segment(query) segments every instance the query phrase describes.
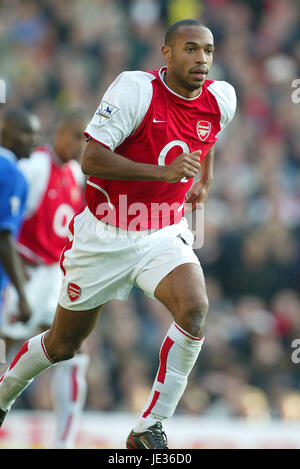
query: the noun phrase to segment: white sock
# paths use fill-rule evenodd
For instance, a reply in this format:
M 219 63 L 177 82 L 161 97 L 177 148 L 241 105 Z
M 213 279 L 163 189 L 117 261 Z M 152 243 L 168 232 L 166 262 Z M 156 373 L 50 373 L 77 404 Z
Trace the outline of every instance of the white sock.
M 157 422 L 163 420 L 172 416 L 186 387 L 188 376 L 193 367 L 200 352 L 204 339 L 192 336 L 174 322 L 173 322 L 168 331 L 160 350 L 160 365 L 148 400 L 134 429 L 135 432 L 142 432 Z
M 72 359 L 61 362 L 56 366 L 53 377 L 53 383 L 52 390 L 54 407 L 56 419 L 56 428 L 54 448 L 59 449 L 71 449 L 75 448 L 75 442 L 79 427 L 82 410 L 84 406 L 87 391 L 86 376 L 86 372 L 89 361 L 89 356 L 83 353 L 75 355 Z
M 44 343 L 44 336 L 46 332 L 34 337 L 25 343 L 18 352 L 4 375 L 0 379 L 0 408 L 5 411 L 10 409 L 11 406 L 22 391 L 32 382 L 34 377 L 49 367 L 54 364 L 47 354 Z

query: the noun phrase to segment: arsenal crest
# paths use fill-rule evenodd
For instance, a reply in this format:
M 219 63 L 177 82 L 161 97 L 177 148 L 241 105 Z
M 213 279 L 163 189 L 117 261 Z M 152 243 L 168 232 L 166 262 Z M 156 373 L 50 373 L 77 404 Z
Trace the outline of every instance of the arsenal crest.
M 196 129 L 197 131 L 198 137 L 199 137 L 201 141 L 205 141 L 208 137 L 210 135 L 211 129 L 211 123 L 206 121 L 199 121 L 198 120 Z
M 69 283 L 68 285 L 67 292 L 69 297 L 71 301 L 73 301 L 77 300 L 80 296 L 81 292 L 81 288 L 77 285 L 74 283 Z

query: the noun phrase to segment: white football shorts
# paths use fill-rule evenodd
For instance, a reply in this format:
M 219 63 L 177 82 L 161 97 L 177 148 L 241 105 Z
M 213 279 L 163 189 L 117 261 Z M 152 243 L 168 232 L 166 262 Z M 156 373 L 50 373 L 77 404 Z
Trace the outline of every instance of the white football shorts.
M 146 295 L 154 298 L 155 289 L 161 280 L 177 266 L 187 263 L 194 263 L 200 265 L 199 261 L 192 248 L 194 238 L 184 217 L 178 224 L 165 227 L 159 230 L 135 231 L 128 231 L 105 224 L 98 220 L 87 207 L 74 218 L 74 227 L 70 243 L 63 252 L 61 258 L 61 266 L 64 273 L 59 300 L 60 305 L 65 308 L 78 311 L 91 309 L 114 299 L 123 300 L 127 299 L 134 284 L 143 290 Z
M 39 326 L 47 326 L 51 325 L 54 317 L 58 301 L 61 286 L 62 274 L 59 263 L 49 265 L 40 265 L 35 267 L 25 266 L 30 278 L 26 283 L 24 287 L 27 299 L 32 311 L 32 315 L 30 319 L 26 324 L 19 321 L 15 322 L 15 316 L 18 310 L 18 295 L 13 285 L 8 285 L 4 292 L 2 310 L 2 318 L 0 331 L 2 335 L 15 339 L 23 339 L 30 336 L 36 331 Z

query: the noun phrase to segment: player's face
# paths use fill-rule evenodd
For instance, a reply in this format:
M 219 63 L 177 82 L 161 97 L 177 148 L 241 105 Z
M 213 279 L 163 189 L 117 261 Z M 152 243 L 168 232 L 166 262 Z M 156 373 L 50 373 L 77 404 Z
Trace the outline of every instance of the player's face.
M 60 152 L 59 153 L 60 158 L 65 162 L 69 161 L 73 159 L 78 160 L 81 158 L 83 149 L 84 139 L 83 128 L 84 130 L 84 124 L 80 121 L 74 121 L 60 130 L 58 136 Z
M 163 53 L 168 64 L 167 75 L 167 83 L 173 90 L 186 97 L 193 97 L 199 95 L 199 90 L 204 82 L 212 64 L 214 48 L 214 42 L 212 34 L 208 28 L 196 26 L 186 26 L 180 28 L 171 46 L 163 46 Z
M 12 129 L 12 138 L 13 140 L 12 149 L 18 158 L 28 158 L 34 147 L 37 143 L 37 139 L 40 129 L 40 124 L 38 118 L 32 115 L 25 123 L 25 120 L 18 128 Z

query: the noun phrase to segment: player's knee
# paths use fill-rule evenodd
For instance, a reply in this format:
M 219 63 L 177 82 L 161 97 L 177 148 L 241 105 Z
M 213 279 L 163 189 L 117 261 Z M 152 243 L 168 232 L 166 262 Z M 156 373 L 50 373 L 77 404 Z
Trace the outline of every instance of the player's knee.
M 67 360 L 72 358 L 76 353 L 80 346 L 80 344 L 75 343 L 74 339 L 66 335 L 64 335 L 61 339 L 57 340 L 53 340 L 49 339 L 48 343 L 45 343 L 47 352 L 52 360 L 56 362 Z
M 73 358 L 77 350 L 76 348 L 68 347 L 64 345 L 63 347 L 57 348 L 56 353 L 55 361 L 64 361 Z
M 206 317 L 209 309 L 209 303 L 207 298 L 202 298 L 202 299 L 188 306 L 185 313 L 185 317 L 187 325 L 188 331 L 193 335 L 197 337 L 203 334 L 203 331 L 205 324 Z

